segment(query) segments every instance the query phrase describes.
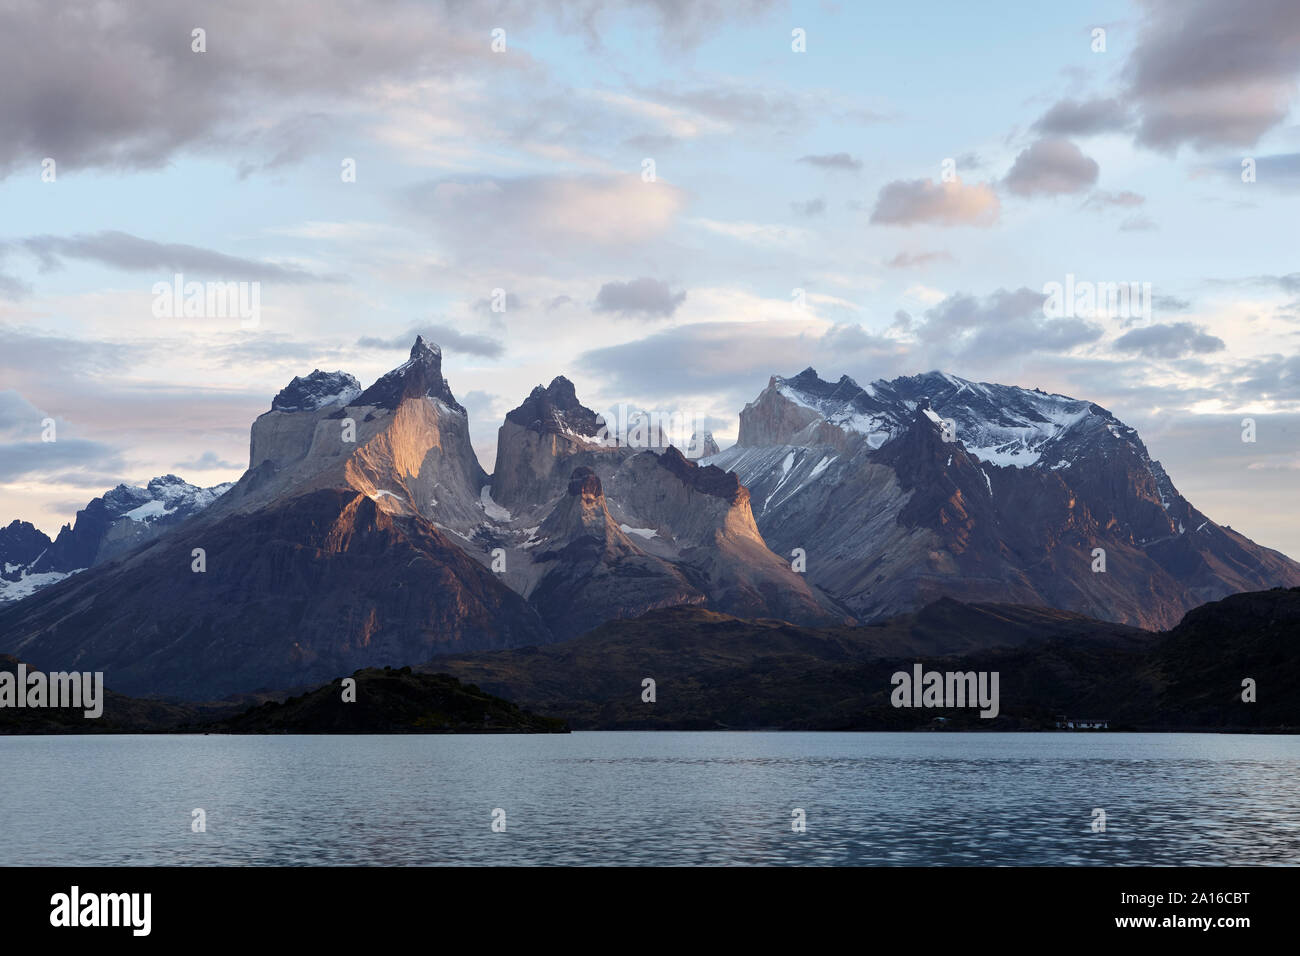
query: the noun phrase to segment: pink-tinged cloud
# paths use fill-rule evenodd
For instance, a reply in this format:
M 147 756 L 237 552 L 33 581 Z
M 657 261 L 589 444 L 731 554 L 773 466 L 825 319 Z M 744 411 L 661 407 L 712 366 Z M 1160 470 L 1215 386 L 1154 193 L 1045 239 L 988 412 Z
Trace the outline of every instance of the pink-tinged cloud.
M 886 184 L 880 191 L 870 221 L 875 224 L 910 226 L 918 224 L 989 227 L 998 221 L 1000 213 L 1000 200 L 990 184 L 965 185 L 961 180 L 937 183 L 926 179 L 900 180 Z

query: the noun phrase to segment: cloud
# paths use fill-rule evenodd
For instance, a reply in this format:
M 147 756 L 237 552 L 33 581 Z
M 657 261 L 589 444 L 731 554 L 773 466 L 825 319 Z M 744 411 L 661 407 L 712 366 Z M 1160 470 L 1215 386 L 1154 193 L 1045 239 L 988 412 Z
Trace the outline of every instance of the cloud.
M 453 256 L 482 258 L 500 267 L 503 258 L 563 257 L 576 246 L 598 251 L 635 245 L 660 236 L 673 224 L 686 199 L 682 190 L 664 181 L 644 183 L 638 175 L 542 175 L 511 178 L 476 177 L 431 181 L 409 188 L 405 193 L 407 207 L 425 220 Z
M 1185 312 L 1190 310 L 1192 306 L 1192 301 L 1171 295 L 1155 295 L 1152 300 L 1153 309 L 1162 312 Z
M 1155 222 L 1147 216 L 1139 215 L 1134 215 L 1125 219 L 1119 227 L 1121 231 L 1131 232 L 1146 231 L 1152 231 L 1158 228 Z
M 480 314 L 499 317 L 502 313 L 493 309 L 494 302 L 492 298 L 486 297 L 474 301 L 471 306 L 472 311 Z M 501 301 L 506 313 L 524 308 L 522 300 L 514 292 L 506 292 Z
M 1055 104 L 1031 127 L 1037 132 L 1050 137 L 1078 135 L 1083 136 L 1121 130 L 1129 125 L 1130 119 L 1124 106 L 1115 98 L 1084 100 L 1063 99 Z
M 1284 189 L 1300 188 L 1300 153 L 1283 153 L 1249 157 L 1255 165 L 1255 182 L 1264 187 L 1278 187 Z M 1233 156 L 1216 161 L 1200 168 L 1207 172 L 1218 174 L 1240 183 L 1243 170 L 1244 157 Z
M 609 282 L 602 285 L 593 306 L 593 311 L 603 313 L 615 313 L 625 317 L 634 316 L 669 318 L 686 299 L 686 291 L 672 292 L 667 282 L 653 278 L 643 277 L 623 282 Z
M 1238 400 L 1247 403 L 1258 403 L 1264 401 L 1300 401 L 1300 355 L 1285 356 L 1274 354 L 1250 360 L 1237 370 L 1233 378 L 1233 383 Z
M 11 374 L 36 373 L 48 378 L 71 380 L 106 371 L 119 370 L 141 360 L 141 349 L 124 344 L 82 339 L 74 339 L 16 326 L 0 325 L 0 370 Z
M 741 242 L 766 247 L 787 247 L 805 242 L 809 236 L 809 232 L 803 228 L 772 224 L 737 221 L 723 221 L 701 218 L 688 220 L 690 224 Z
M 718 83 L 710 86 L 684 90 L 677 90 L 662 86 L 642 91 L 655 100 L 665 102 L 728 128 L 744 126 L 765 127 L 792 127 L 802 124 L 809 104 L 802 97 L 780 90 Z
M 1292 0 L 1255 0 L 1246 6 L 1225 0 L 1144 0 L 1146 14 L 1138 43 L 1125 65 L 1129 96 L 1139 112 L 1138 143 L 1170 152 L 1185 144 L 1202 149 L 1220 146 L 1249 146 L 1286 119 L 1297 91 L 1296 78 L 1300 68 L 1300 6 Z
M 372 83 L 451 69 L 466 62 L 467 50 L 454 40 L 453 23 L 410 2 L 390 5 L 381 19 L 369 16 L 362 0 L 323 0 L 318 4 L 291 2 L 271 9 L 255 0 L 232 0 L 219 6 L 167 0 L 114 0 L 60 11 L 57 29 L 51 27 L 48 9 L 38 0 L 14 0 L 0 7 L 0 175 L 22 162 L 37 164 L 44 155 L 57 159 L 60 172 L 88 167 L 157 168 L 180 149 L 240 148 L 264 138 L 266 162 L 274 163 L 303 131 L 300 108 L 287 115 L 283 129 L 272 106 L 292 102 L 301 107 L 316 99 L 360 97 Z M 191 30 L 200 23 L 208 33 L 208 53 L 191 52 Z
M 756 393 L 774 371 L 788 370 L 792 373 L 809 364 L 840 365 L 850 353 L 860 357 L 876 356 L 893 362 L 901 350 L 896 342 L 869 334 L 855 325 L 811 328 L 804 320 L 771 321 L 698 323 L 662 330 L 642 339 L 588 351 L 578 357 L 578 367 L 608 379 L 621 393 L 673 400 L 681 396 L 728 394 L 723 407 L 737 408 Z
M 180 469 L 186 469 L 198 471 L 217 470 L 242 470 L 246 467 L 244 463 L 227 461 L 222 459 L 214 452 L 209 450 L 194 459 L 175 463 L 173 467 Z
M 808 217 L 814 217 L 824 214 L 826 207 L 825 199 L 819 198 L 815 198 L 807 201 L 791 203 L 792 211 L 797 215 Z
M 1193 354 L 1205 354 L 1224 350 L 1227 346 L 1222 339 L 1207 333 L 1189 321 L 1155 325 L 1134 329 L 1126 333 L 1115 342 L 1115 348 L 1121 351 L 1136 352 L 1149 358 L 1174 359 Z
M 884 264 L 888 267 L 898 269 L 917 268 L 940 262 L 949 262 L 954 261 L 954 257 L 948 252 L 943 250 L 925 252 L 911 253 L 904 251 L 898 253 Z
M 1004 180 L 1007 189 L 1020 196 L 1052 195 L 1081 192 L 1096 183 L 1099 172 L 1098 164 L 1083 154 L 1075 144 L 1065 139 L 1040 139 L 1020 153 Z
M 966 185 L 959 181 L 937 183 L 923 178 L 910 181 L 893 181 L 882 187 L 870 218 L 871 223 L 907 226 L 923 223 L 945 226 L 968 225 L 986 227 L 996 223 L 1000 212 L 1000 200 L 989 184 Z
M 942 365 L 954 362 L 1000 361 L 1011 355 L 1023 355 L 1035 352 L 1065 352 L 1100 339 L 1104 331 L 1095 323 L 1076 318 L 1048 319 L 1042 313 L 1046 294 L 1022 287 L 1016 290 L 1000 289 L 982 298 L 964 293 L 953 294 L 925 312 L 923 323 L 912 322 L 912 330 L 929 360 Z
M 839 153 L 814 155 L 806 155 L 800 158 L 798 162 L 809 164 L 822 169 L 839 171 L 856 172 L 860 171 L 863 165 L 861 160 L 854 157 L 848 153 L 843 152 Z
M 47 476 L 52 471 L 70 469 L 84 478 L 87 470 L 118 472 L 124 467 L 118 450 L 103 443 L 69 436 L 68 424 L 38 409 L 13 389 L 0 391 L 0 481 L 12 481 L 35 476 Z M 53 442 L 44 440 L 46 420 L 54 420 Z
M 31 285 L 13 276 L 0 272 L 0 298 L 15 300 L 25 297 L 31 292 Z
M 409 350 L 417 335 L 422 336 L 428 342 L 450 351 L 481 356 L 487 358 L 499 358 L 505 353 L 504 343 L 485 336 L 464 333 L 453 327 L 443 324 L 423 324 L 414 326 L 404 332 L 389 338 L 366 336 L 359 338 L 356 344 L 361 348 L 392 350 Z
M 65 259 L 92 261 L 108 267 L 126 271 L 164 273 L 186 272 L 231 279 L 298 283 L 342 281 L 342 277 L 316 275 L 294 266 L 236 257 L 200 247 L 177 243 L 161 243 L 118 231 L 105 231 L 92 234 L 80 234 L 69 237 L 46 235 L 24 239 L 18 245 L 39 260 L 43 271 L 60 268 Z
M 1117 208 L 1132 208 L 1145 203 L 1145 197 L 1137 193 L 1130 191 L 1113 192 L 1102 190 L 1096 190 L 1084 201 L 1084 206 L 1096 209 Z
M 731 4 L 641 0 L 612 6 L 604 0 L 501 0 L 468 13 L 462 3 L 390 0 L 378 18 L 367 0 L 286 0 L 269 6 L 261 0 L 228 0 L 217 6 L 197 0 L 111 0 L 61 7 L 55 22 L 43 0 L 8 0 L 0 6 L 0 178 L 20 167 L 36 168 L 47 155 L 57 160 L 59 173 L 85 168 L 152 169 L 163 167 L 179 153 L 233 155 L 242 176 L 295 162 L 323 146 L 323 138 L 401 86 L 436 81 L 467 81 L 486 74 L 501 82 L 507 71 L 523 81 L 517 100 L 543 88 L 544 72 L 523 46 L 512 47 L 508 57 L 491 54 L 485 35 L 497 22 L 510 27 L 512 40 L 539 22 L 549 31 L 580 34 L 599 48 L 602 23 L 631 9 L 639 29 L 653 30 L 674 51 L 703 42 L 731 18 L 751 19 L 771 6 L 770 0 Z M 743 91 L 714 105 L 721 112 L 744 113 L 762 94 Z M 191 50 L 191 31 L 200 24 L 207 32 L 207 53 Z

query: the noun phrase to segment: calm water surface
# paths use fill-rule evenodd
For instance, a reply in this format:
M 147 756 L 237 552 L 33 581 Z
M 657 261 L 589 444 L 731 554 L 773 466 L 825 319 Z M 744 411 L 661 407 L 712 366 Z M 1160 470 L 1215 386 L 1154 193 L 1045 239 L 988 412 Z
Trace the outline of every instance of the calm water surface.
M 197 864 L 575 864 L 1132 865 L 1300 864 L 1300 737 L 1126 734 L 652 733 L 577 733 L 565 736 L 162 736 L 0 737 L 0 865 Z M 791 832 L 793 808 L 807 811 L 807 833 Z M 191 833 L 192 809 L 207 813 L 207 833 Z M 1106 833 L 1091 833 L 1092 809 L 1106 810 Z M 491 832 L 493 809 L 506 810 L 506 833 Z

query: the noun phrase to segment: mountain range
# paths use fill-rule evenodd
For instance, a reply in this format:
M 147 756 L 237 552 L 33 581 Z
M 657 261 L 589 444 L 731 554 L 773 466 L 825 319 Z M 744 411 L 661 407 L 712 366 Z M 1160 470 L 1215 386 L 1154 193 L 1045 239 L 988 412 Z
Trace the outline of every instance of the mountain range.
M 606 623 L 675 607 L 818 628 L 848 627 L 911 612 L 942 598 L 1041 606 L 1152 629 L 1171 627 L 1190 608 L 1238 591 L 1300 584 L 1300 565 L 1208 519 L 1184 500 L 1133 430 L 1096 404 L 1016 387 L 976 383 L 935 372 L 861 387 L 848 378 L 825 383 L 811 368 L 790 379 L 776 378 L 741 412 L 739 442 L 723 452 L 705 435 L 691 460 L 652 431 L 647 444 L 617 433 L 581 401 L 563 376 L 533 390 L 500 426 L 493 473 L 485 473 L 470 444 L 468 415 L 443 376 L 441 350 L 417 338 L 407 361 L 365 388 L 349 373 L 316 371 L 294 379 L 251 426 L 249 467 L 235 484 L 200 490 L 168 475 L 139 490 L 122 486 L 91 503 L 53 542 L 19 521 L 0 532 L 0 560 L 16 600 L 0 608 L 0 648 L 40 668 L 104 670 L 117 692 L 208 699 L 228 694 L 318 684 L 361 668 L 565 641 Z
M 1049 606 L 1153 629 L 1171 628 L 1192 608 L 1235 592 L 1300 584 L 1300 564 L 1206 517 L 1181 495 L 1159 461 L 1153 460 L 1135 430 L 1095 403 L 1024 388 L 973 382 L 938 372 L 860 385 L 847 376 L 827 383 L 811 367 L 790 379 L 776 377 L 741 413 L 737 445 L 704 461 L 734 473 L 752 494 L 758 529 L 778 554 L 805 549 L 808 579 L 866 621 L 908 611 L 940 597 Z

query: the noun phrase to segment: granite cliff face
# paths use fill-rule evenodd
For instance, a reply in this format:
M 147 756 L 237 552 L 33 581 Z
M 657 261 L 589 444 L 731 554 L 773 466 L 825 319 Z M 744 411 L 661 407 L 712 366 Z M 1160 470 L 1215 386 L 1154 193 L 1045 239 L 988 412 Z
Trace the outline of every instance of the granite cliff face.
M 789 619 L 808 624 L 842 622 L 852 616 L 814 588 L 782 558 L 768 550 L 750 512 L 748 491 L 732 476 L 719 469 L 699 466 L 649 431 L 649 449 L 627 444 L 578 400 L 571 382 L 557 377 L 548 388 L 537 387 L 518 408 L 509 413 L 499 433 L 497 463 L 490 489 L 492 526 L 477 538 L 484 547 L 501 548 L 505 555 L 505 581 L 532 600 L 560 638 L 569 638 L 603 620 L 636 616 L 652 608 L 678 604 L 697 604 L 736 614 Z M 581 612 L 565 609 L 582 604 Z

